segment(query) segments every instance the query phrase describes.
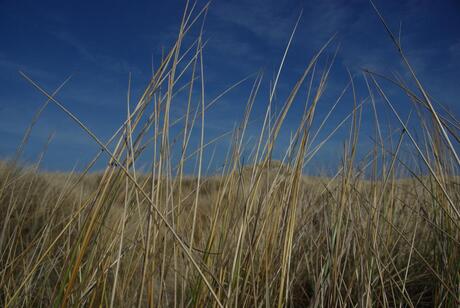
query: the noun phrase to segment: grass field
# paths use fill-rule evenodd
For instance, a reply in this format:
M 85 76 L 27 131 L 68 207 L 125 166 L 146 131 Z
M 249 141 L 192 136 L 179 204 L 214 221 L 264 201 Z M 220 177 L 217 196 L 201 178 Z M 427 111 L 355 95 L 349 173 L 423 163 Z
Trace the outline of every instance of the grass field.
M 332 176 L 306 176 L 304 167 L 329 139 L 318 142 L 313 120 L 326 123 L 333 110 L 320 120 L 315 113 L 317 104 L 326 88 L 331 66 L 320 69 L 319 60 L 332 41 L 327 42 L 310 61 L 277 114 L 271 108 L 274 90 L 270 93 L 260 135 L 250 147 L 250 162 L 243 164 L 243 152 L 247 150 L 245 135 L 262 77 L 253 77 L 253 87 L 240 123 L 230 134 L 232 140 L 223 168 L 211 176 L 206 174 L 203 153 L 210 141 L 205 138 L 205 111 L 215 103 L 204 99 L 202 40 L 201 34 L 185 47 L 185 37 L 193 27 L 199 27 L 204 11 L 186 10 L 175 44 L 164 58 L 138 101 L 131 101 L 128 89 L 127 118 L 109 141 L 102 141 L 60 102 L 24 73 L 24 77 L 45 96 L 46 103 L 58 108 L 84 131 L 102 149 L 84 172 L 54 173 L 40 171 L 40 161 L 25 166 L 18 160 L 42 109 L 39 109 L 15 157 L 0 163 L 0 303 L 4 307 L 98 306 L 137 307 L 456 307 L 460 304 L 460 189 L 458 148 L 460 121 L 432 99 L 418 79 L 393 33 L 389 32 L 405 66 L 412 85 L 391 79 L 394 88 L 402 92 L 413 109 L 412 119 L 419 123 L 416 133 L 399 115 L 397 107 L 388 97 L 381 84 L 383 77 L 367 70 L 357 78 L 365 78 L 369 91 L 365 103 L 375 118 L 375 144 L 365 156 L 357 158 L 360 142 L 360 126 L 364 103 L 355 99 L 349 114 L 341 115 L 344 122 L 331 131 L 331 136 L 339 129 L 349 134 L 343 142 L 342 158 Z M 296 97 L 305 91 L 309 94 L 302 118 L 281 159 L 275 160 L 272 154 L 287 114 Z M 377 100 L 386 105 L 397 120 L 397 128 L 388 136 L 379 122 L 375 105 Z M 140 170 L 137 159 L 149 148 L 152 153 L 149 168 Z M 186 112 L 177 120 L 170 116 L 171 104 L 182 104 Z M 106 170 L 92 172 L 94 161 L 107 159 Z M 190 148 L 191 133 L 201 135 L 199 147 Z M 197 167 L 194 175 L 185 174 L 184 168 L 191 160 Z M 172 135 L 172 126 L 181 126 L 180 134 Z M 272 88 L 276 89 L 284 57 Z M 180 152 L 180 160 L 173 159 L 172 151 Z M 347 91 L 354 91 L 352 78 Z

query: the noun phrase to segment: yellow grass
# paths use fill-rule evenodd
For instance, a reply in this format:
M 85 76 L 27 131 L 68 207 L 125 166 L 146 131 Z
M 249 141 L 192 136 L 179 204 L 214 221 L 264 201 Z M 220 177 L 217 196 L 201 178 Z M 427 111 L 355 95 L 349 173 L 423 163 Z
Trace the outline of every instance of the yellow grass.
M 176 42 L 164 58 L 139 100 L 133 101 L 128 88 L 126 120 L 108 141 L 102 141 L 60 101 L 24 73 L 23 77 L 46 98 L 46 103 L 58 108 L 84 131 L 102 149 L 86 169 L 79 173 L 48 173 L 40 171 L 39 163 L 25 168 L 18 160 L 30 133 L 29 128 L 15 158 L 0 163 L 0 305 L 6 307 L 35 306 L 184 307 L 423 307 L 457 307 L 460 303 L 460 185 L 457 153 L 459 121 L 450 113 L 439 113 L 412 69 L 397 41 L 393 40 L 415 82 L 414 90 L 399 81 L 392 82 L 407 95 L 421 128 L 415 133 L 400 116 L 381 84 L 382 76 L 365 70 L 364 75 L 370 95 L 361 101 L 355 96 L 353 76 L 345 90 L 353 93 L 352 109 L 336 129 L 348 131 L 338 169 L 333 177 L 306 177 L 304 168 L 328 139 L 316 140 L 318 131 L 311 128 L 314 120 L 326 123 L 329 116 L 319 120 L 314 113 L 327 84 L 331 65 L 321 70 L 319 60 L 334 40 L 327 41 L 304 70 L 277 114 L 272 109 L 272 101 L 284 62 L 283 57 L 269 98 L 260 136 L 250 147 L 250 162 L 243 165 L 243 152 L 248 150 L 245 139 L 253 105 L 262 81 L 262 75 L 255 76 L 245 112 L 238 127 L 230 133 L 233 141 L 220 174 L 205 176 L 204 150 L 215 141 L 206 139 L 206 111 L 222 97 L 207 101 L 205 94 L 201 33 L 191 46 L 184 46 L 184 38 L 193 27 L 198 27 L 208 7 L 201 10 L 194 6 L 186 8 Z M 306 91 L 308 97 L 302 118 L 280 162 L 273 159 L 273 151 L 288 112 L 296 98 Z M 356 158 L 360 143 L 360 121 L 365 104 L 375 112 L 375 147 L 361 159 Z M 375 107 L 377 97 L 395 114 L 400 126 L 392 135 L 383 136 Z M 139 172 L 137 158 L 147 148 L 153 149 L 150 171 Z M 171 104 L 182 104 L 186 113 L 177 120 L 170 118 Z M 89 173 L 95 160 L 107 160 L 106 169 L 99 173 Z M 185 175 L 184 166 L 190 162 L 197 163 L 197 174 Z M 191 134 L 198 134 L 201 143 L 193 150 L 190 145 Z M 182 155 L 176 164 L 172 157 L 173 149 Z M 172 135 L 172 127 L 181 127 L 179 135 Z M 402 154 L 402 146 L 410 147 L 412 152 Z M 319 77 L 319 83 L 314 85 L 309 81 Z M 40 109 L 31 126 L 39 119 Z

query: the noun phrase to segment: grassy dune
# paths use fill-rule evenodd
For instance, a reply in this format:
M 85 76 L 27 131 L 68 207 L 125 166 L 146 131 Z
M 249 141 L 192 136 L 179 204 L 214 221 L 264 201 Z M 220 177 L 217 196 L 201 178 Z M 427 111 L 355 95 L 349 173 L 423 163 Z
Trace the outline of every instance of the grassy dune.
M 369 87 L 369 96 L 363 100 L 375 114 L 375 147 L 361 158 L 357 158 L 360 142 L 360 124 L 364 103 L 355 98 L 349 114 L 340 115 L 346 124 L 332 128 L 349 133 L 342 149 L 342 159 L 333 177 L 307 177 L 302 170 L 327 140 L 315 140 L 318 130 L 313 129 L 312 121 L 327 122 L 329 117 L 316 118 L 316 106 L 326 88 L 330 65 L 320 69 L 320 61 L 331 40 L 312 58 L 277 114 L 271 109 L 274 90 L 270 92 L 260 137 L 251 145 L 250 163 L 242 164 L 247 127 L 263 76 L 255 76 L 245 112 L 238 127 L 231 132 L 232 142 L 222 170 L 213 176 L 204 176 L 207 163 L 202 154 L 210 141 L 205 138 L 205 113 L 216 101 L 205 100 L 202 46 L 201 34 L 186 47 L 184 39 L 191 29 L 199 27 L 206 8 L 202 10 L 187 8 L 176 41 L 164 58 L 138 101 L 132 101 L 128 92 L 126 120 L 109 141 L 102 141 L 60 102 L 27 75 L 22 74 L 47 100 L 44 107 L 51 103 L 82 128 L 101 150 L 85 171 L 77 173 L 48 173 L 40 171 L 40 163 L 26 167 L 17 162 L 24 145 L 19 148 L 17 156 L 0 164 L 0 303 L 4 307 L 30 306 L 204 307 L 457 307 L 460 303 L 460 190 L 458 148 L 460 122 L 450 113 L 435 104 L 418 79 L 397 40 L 393 40 L 414 86 L 410 87 L 401 81 L 393 80 L 393 87 L 404 93 L 415 111 L 412 116 L 421 124 L 416 132 L 406 125 L 381 85 L 383 77 L 366 70 L 362 75 Z M 273 150 L 287 114 L 296 97 L 305 91 L 309 93 L 303 116 L 280 162 L 273 159 Z M 383 136 L 375 105 L 377 99 L 393 113 L 400 126 L 391 136 Z M 147 149 L 153 149 L 149 171 L 140 172 L 137 167 L 138 159 Z M 187 111 L 177 120 L 170 116 L 171 104 L 180 104 Z M 91 172 L 94 161 L 107 159 L 106 169 L 98 173 Z M 190 145 L 190 134 L 200 134 L 200 145 L 193 150 Z M 197 165 L 195 176 L 186 175 L 184 168 L 191 161 Z M 23 144 L 41 113 L 40 109 L 27 132 Z M 173 151 L 179 151 L 181 157 L 176 163 L 172 156 Z M 172 134 L 172 126 L 181 127 L 179 135 Z M 274 85 L 275 90 L 283 65 L 282 61 Z M 345 90 L 354 92 L 352 81 Z

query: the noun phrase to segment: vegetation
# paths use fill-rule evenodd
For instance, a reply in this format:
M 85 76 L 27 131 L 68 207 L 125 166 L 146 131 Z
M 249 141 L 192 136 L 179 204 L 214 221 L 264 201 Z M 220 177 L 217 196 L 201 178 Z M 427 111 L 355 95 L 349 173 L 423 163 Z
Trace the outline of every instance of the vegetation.
M 362 76 L 350 76 L 350 82 L 344 90 L 354 94 L 354 78 L 364 78 L 370 94 L 362 101 L 353 94 L 352 110 L 328 136 L 349 128 L 340 166 L 333 177 L 307 177 L 302 171 L 330 137 L 317 143 L 318 133 L 333 113 L 340 97 L 318 127 L 313 129 L 316 108 L 326 88 L 332 60 L 321 70 L 319 61 L 334 39 L 326 43 L 310 61 L 277 114 L 272 111 L 273 98 L 284 62 L 283 58 L 271 90 L 260 135 L 252 148 L 249 164 L 243 164 L 243 152 L 247 150 L 245 135 L 262 79 L 262 75 L 256 75 L 241 124 L 231 132 L 232 142 L 220 174 L 205 176 L 204 149 L 217 140 L 205 140 L 205 113 L 221 96 L 209 102 L 205 98 L 202 48 L 204 44 L 201 34 L 185 47 L 185 38 L 207 12 L 207 6 L 200 11 L 195 6 L 186 8 L 175 45 L 165 55 L 139 101 L 133 103 L 128 89 L 126 120 L 108 142 L 102 141 L 59 101 L 34 81 L 22 74 L 47 100 L 33 120 L 16 157 L 0 164 L 0 305 L 7 307 L 25 306 L 214 307 L 308 306 L 319 307 L 355 306 L 364 307 L 459 307 L 460 299 L 460 192 L 458 149 L 460 121 L 434 101 L 420 82 L 391 31 L 387 29 L 407 69 L 411 84 L 364 70 Z M 22 167 L 18 160 L 32 128 L 44 107 L 52 103 L 84 130 L 100 147 L 100 151 L 84 172 L 61 174 L 40 172 L 40 161 L 30 167 Z M 284 120 L 294 101 L 300 94 L 308 94 L 303 116 L 280 162 L 274 161 L 273 152 Z M 375 144 L 366 156 L 358 157 L 361 116 L 365 105 L 373 111 L 375 119 Z M 382 81 L 405 94 L 419 126 L 416 131 L 404 120 L 383 88 Z M 386 134 L 378 119 L 376 102 L 385 104 L 394 115 L 400 127 Z M 136 162 L 151 149 L 151 171 L 141 173 Z M 93 164 L 102 157 L 108 157 L 107 167 L 101 173 L 91 173 Z M 186 111 L 180 119 L 171 119 L 171 104 L 182 104 Z M 184 168 L 191 161 L 197 164 L 195 176 L 186 175 Z M 200 134 L 200 145 L 195 149 L 191 148 L 191 133 Z M 178 151 L 180 159 L 172 159 Z M 181 127 L 179 133 L 171 127 Z

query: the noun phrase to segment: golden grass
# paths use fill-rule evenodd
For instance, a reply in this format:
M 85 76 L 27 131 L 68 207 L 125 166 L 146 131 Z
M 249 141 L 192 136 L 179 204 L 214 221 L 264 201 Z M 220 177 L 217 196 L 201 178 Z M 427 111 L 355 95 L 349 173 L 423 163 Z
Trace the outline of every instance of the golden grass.
M 320 71 L 318 61 L 333 40 L 328 41 L 311 60 L 278 113 L 272 111 L 272 100 L 284 61 L 283 57 L 269 100 L 259 140 L 252 146 L 250 164 L 242 165 L 246 129 L 263 76 L 256 76 L 240 126 L 231 132 L 233 141 L 220 175 L 204 176 L 203 150 L 212 142 L 206 142 L 205 113 L 221 96 L 208 103 L 205 97 L 201 33 L 191 46 L 183 47 L 184 38 L 207 10 L 187 6 L 176 43 L 163 59 L 140 99 L 133 104 L 128 90 L 127 119 L 107 142 L 102 141 L 59 100 L 43 89 L 37 82 L 22 74 L 50 102 L 59 108 L 100 146 L 101 150 L 83 173 L 40 173 L 39 164 L 26 168 L 17 163 L 23 144 L 14 160 L 0 163 L 0 305 L 8 307 L 26 306 L 195 307 L 346 307 L 413 307 L 417 306 L 455 307 L 460 304 L 460 187 L 456 149 L 459 122 L 451 113 L 439 114 L 398 44 L 394 41 L 416 83 L 416 89 L 409 89 L 403 82 L 393 81 L 409 98 L 421 124 L 421 142 L 416 138 L 380 85 L 381 76 L 369 71 L 364 72 L 370 96 L 361 101 L 355 96 L 353 76 L 344 91 L 353 91 L 353 109 L 336 128 L 345 130 L 344 123 L 350 123 L 349 136 L 344 145 L 342 162 L 334 177 L 306 177 L 303 172 L 305 166 L 330 137 L 318 142 L 312 125 L 317 105 L 326 87 L 331 64 Z M 283 123 L 295 99 L 305 88 L 309 92 L 304 113 L 281 162 L 275 161 L 272 154 Z M 361 114 L 366 103 L 372 106 L 376 118 L 375 146 L 363 159 L 357 160 Z M 402 127 L 390 136 L 383 136 L 377 116 L 376 97 L 381 98 L 399 120 Z M 136 159 L 148 147 L 153 148 L 150 172 L 139 172 Z M 171 104 L 184 104 L 186 112 L 179 120 L 171 120 Z M 95 161 L 108 156 L 107 168 L 99 174 L 89 173 Z M 198 166 L 196 176 L 185 175 L 184 166 L 194 160 Z M 200 146 L 190 150 L 190 135 L 200 135 Z M 181 152 L 181 159 L 173 165 L 172 150 Z M 177 136 L 172 136 L 171 126 L 183 127 Z M 407 142 L 413 154 L 400 154 Z M 41 113 L 41 108 L 31 124 L 31 129 Z M 420 163 L 428 172 L 422 172 L 416 168 Z M 185 100 L 179 98 L 178 92 L 187 93 Z M 318 85 L 311 83 L 319 77 Z

